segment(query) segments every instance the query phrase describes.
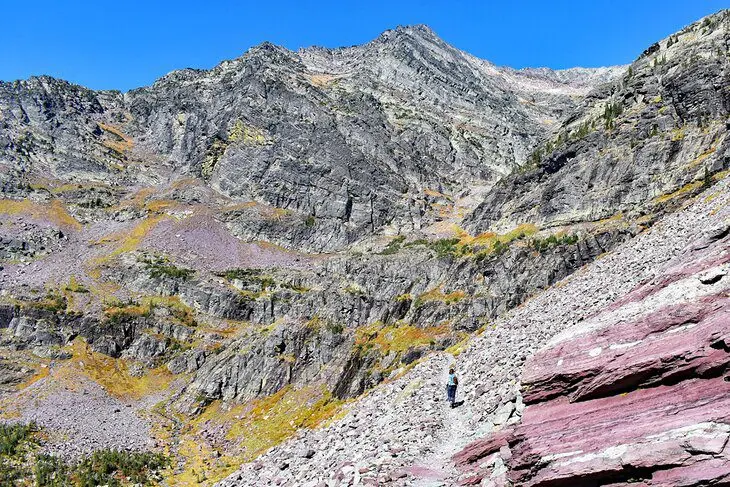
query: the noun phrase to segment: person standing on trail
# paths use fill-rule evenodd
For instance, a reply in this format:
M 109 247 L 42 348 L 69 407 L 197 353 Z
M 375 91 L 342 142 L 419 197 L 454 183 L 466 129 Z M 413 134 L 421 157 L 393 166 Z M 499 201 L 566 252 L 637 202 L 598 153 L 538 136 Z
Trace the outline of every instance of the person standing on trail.
M 456 395 L 456 391 L 458 384 L 458 378 L 456 377 L 454 369 L 450 367 L 448 376 L 447 387 L 447 397 L 451 408 L 454 408 Z

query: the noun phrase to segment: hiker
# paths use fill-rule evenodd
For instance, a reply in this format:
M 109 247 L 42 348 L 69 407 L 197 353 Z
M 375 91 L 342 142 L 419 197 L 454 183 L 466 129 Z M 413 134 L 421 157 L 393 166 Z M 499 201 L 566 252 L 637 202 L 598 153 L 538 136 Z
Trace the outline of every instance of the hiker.
M 454 369 L 450 367 L 447 385 L 447 397 L 451 408 L 454 408 L 455 406 L 456 391 L 458 383 L 458 378 L 456 377 Z

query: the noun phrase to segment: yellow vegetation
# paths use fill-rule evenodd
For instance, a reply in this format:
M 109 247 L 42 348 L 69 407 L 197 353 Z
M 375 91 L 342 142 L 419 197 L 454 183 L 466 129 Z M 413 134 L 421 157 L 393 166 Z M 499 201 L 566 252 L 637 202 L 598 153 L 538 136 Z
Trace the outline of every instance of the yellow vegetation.
M 679 141 L 685 138 L 685 129 L 683 128 L 677 128 L 672 130 L 671 135 L 671 140 L 674 141 Z
M 439 286 L 423 293 L 417 297 L 416 302 L 423 303 L 433 301 L 439 301 L 448 304 L 452 304 L 461 301 L 466 297 L 466 293 L 460 290 L 456 290 L 448 293 L 443 293 L 443 286 Z
M 336 399 L 323 387 L 312 386 L 296 389 L 287 385 L 272 396 L 256 400 L 245 407 L 246 411 L 240 420 L 233 423 L 227 434 L 228 439 L 239 441 L 239 445 L 243 450 L 245 460 L 251 460 L 292 435 L 300 428 L 315 428 L 333 416 L 343 402 Z
M 716 147 L 713 146 L 708 149 L 702 153 L 698 156 L 686 166 L 686 167 L 690 168 L 695 167 L 702 163 L 705 159 L 711 155 L 716 151 Z
M 195 487 L 212 485 L 232 473 L 240 462 L 236 460 L 232 461 L 224 457 L 218 458 L 213 449 L 205 441 L 201 441 L 194 437 L 187 437 L 179 442 L 177 454 L 185 459 L 184 471 L 164 476 L 167 485 L 186 487 Z
M 694 181 L 686 185 L 671 193 L 665 194 L 655 198 L 651 202 L 655 204 L 660 204 L 695 191 L 699 189 L 703 185 L 703 181 Z
M 314 428 L 334 418 L 341 409 L 344 403 L 334 398 L 326 388 L 318 386 L 310 386 L 299 389 L 287 385 L 271 396 L 232 406 L 214 400 L 199 417 L 189 423 L 179 446 L 178 454 L 185 458 L 185 467 L 183 472 L 167 478 L 171 485 L 209 485 L 231 473 L 240 463 L 251 461 L 271 448 L 294 435 L 300 428 Z M 236 451 L 230 451 L 231 456 L 218 458 L 211 446 L 198 438 L 200 431 L 211 424 L 224 426 L 227 430 L 226 439 L 234 442 Z
M 712 176 L 712 180 L 715 181 L 719 181 L 725 178 L 729 175 L 730 175 L 730 169 L 726 170 L 724 170 L 716 173 Z
M 35 373 L 29 378 L 23 382 L 17 385 L 17 389 L 21 390 L 43 379 L 49 375 L 50 371 L 50 367 L 45 363 L 35 364 L 38 368 L 35 369 Z
M 181 324 L 191 327 L 196 327 L 195 313 L 193 309 L 181 301 L 178 296 L 146 296 L 141 299 L 141 303 L 116 303 L 108 305 L 104 310 L 106 317 L 112 320 L 127 317 L 140 317 L 149 316 L 156 307 L 166 308 L 170 312 L 171 318 Z
M 319 87 L 325 87 L 331 84 L 338 79 L 338 76 L 333 75 L 329 74 L 310 74 L 310 80 L 313 85 Z
M 173 208 L 179 204 L 179 203 L 173 200 L 166 200 L 163 199 L 159 200 L 154 200 L 150 201 L 146 204 L 146 208 L 150 211 L 156 213 L 163 213 L 165 210 Z
M 527 223 L 523 223 L 508 232 L 501 234 L 497 234 L 493 232 L 485 232 L 473 237 L 469 235 L 465 232 L 460 235 L 460 245 L 469 245 L 491 247 L 497 241 L 503 244 L 508 244 L 515 240 L 523 237 L 532 235 L 538 232 L 538 228 L 533 224 Z
M 253 146 L 260 145 L 264 145 L 268 142 L 264 132 L 262 129 L 244 124 L 241 120 L 237 120 L 229 133 L 229 141 L 234 142 L 240 141 L 245 145 L 249 145 Z
M 121 131 L 121 129 L 115 126 L 102 123 L 98 123 L 99 127 L 106 132 L 114 136 L 113 140 L 103 140 L 103 145 L 116 152 L 121 154 L 132 149 L 133 143 L 132 139 Z
M 134 193 L 130 199 L 122 201 L 120 204 L 123 207 L 131 207 L 139 209 L 144 209 L 147 199 L 155 193 L 155 189 L 151 187 L 145 187 Z
M 110 234 L 95 242 L 95 244 L 100 245 L 114 243 L 118 244 L 115 249 L 111 252 L 110 257 L 116 256 L 126 252 L 130 252 L 137 249 L 146 235 L 159 223 L 167 217 L 163 215 L 154 215 L 144 219 L 131 229 Z
M 151 394 L 165 391 L 174 378 L 165 366 L 147 371 L 142 375 L 137 377 L 130 374 L 127 362 L 122 359 L 116 359 L 93 351 L 83 339 L 75 339 L 70 348 L 72 359 L 66 362 L 57 373 L 62 377 L 73 378 L 75 374 L 81 373 L 103 386 L 110 394 L 116 397 L 136 400 Z
M 425 195 L 432 197 L 439 198 L 445 198 L 451 200 L 452 198 L 438 191 L 432 189 L 426 188 L 423 191 Z
M 72 275 L 69 279 L 69 281 L 64 290 L 74 293 L 84 293 L 88 291 L 85 286 L 79 283 L 76 276 Z
M 181 324 L 192 327 L 197 325 L 195 317 L 195 311 L 181 300 L 178 296 L 149 296 L 142 299 L 143 304 L 151 308 L 154 307 L 164 307 L 168 309 L 174 318 Z M 224 331 L 218 331 L 218 333 L 224 333 Z
M 149 315 L 153 308 L 148 304 L 119 304 L 109 306 L 104 309 L 104 313 L 106 317 L 111 319 L 118 318 L 125 316 L 136 317 L 141 317 Z
M 433 327 L 425 327 L 421 328 L 405 323 L 397 323 L 393 325 L 386 325 L 380 322 L 376 322 L 368 326 L 358 328 L 355 337 L 355 345 L 367 348 L 377 347 L 384 354 L 391 352 L 402 352 L 410 348 L 430 344 L 435 338 L 449 333 L 449 327 L 445 325 Z
M 619 212 L 609 217 L 593 222 L 594 228 L 601 232 L 604 231 L 616 228 L 622 228 L 627 227 L 628 223 L 623 212 Z
M 81 225 L 73 216 L 69 214 L 63 203 L 59 200 L 55 199 L 48 203 L 43 204 L 34 202 L 28 199 L 20 200 L 0 199 L 0 214 L 13 215 L 20 215 L 36 219 L 40 219 L 47 220 L 61 227 L 76 229 L 80 229 Z

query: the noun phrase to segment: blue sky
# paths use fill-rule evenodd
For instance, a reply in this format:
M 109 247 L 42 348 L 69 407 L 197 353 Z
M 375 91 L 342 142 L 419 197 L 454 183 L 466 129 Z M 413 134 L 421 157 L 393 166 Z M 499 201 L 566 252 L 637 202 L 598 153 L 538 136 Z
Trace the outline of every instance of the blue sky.
M 292 49 L 312 45 L 334 47 L 364 43 L 393 26 L 420 23 L 429 24 L 443 39 L 457 47 L 498 64 L 516 67 L 545 66 L 556 68 L 623 64 L 634 60 L 647 46 L 705 15 L 730 6 L 730 0 L 628 0 L 533 0 L 473 1 L 450 0 L 332 1 L 300 1 L 165 0 L 85 1 L 63 0 L 4 0 L 0 6 L 0 80 L 12 80 L 45 73 L 97 89 L 128 89 L 149 84 L 169 71 L 186 67 L 211 68 L 222 60 L 237 57 L 248 48 L 266 40 Z

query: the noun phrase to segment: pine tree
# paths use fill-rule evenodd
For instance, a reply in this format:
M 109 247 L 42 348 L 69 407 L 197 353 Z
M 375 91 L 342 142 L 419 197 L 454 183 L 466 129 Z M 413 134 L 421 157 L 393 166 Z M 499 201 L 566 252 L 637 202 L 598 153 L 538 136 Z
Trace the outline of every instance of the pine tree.
M 703 186 L 703 188 L 707 188 L 711 186 L 712 184 L 712 179 L 706 164 L 704 167 Z

